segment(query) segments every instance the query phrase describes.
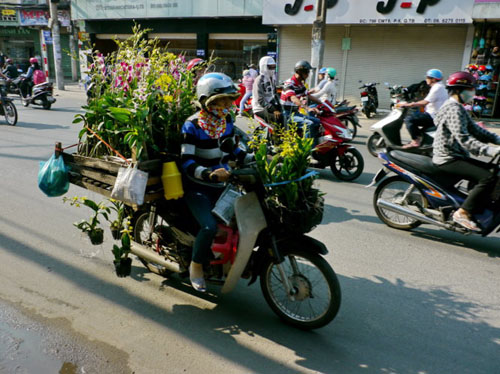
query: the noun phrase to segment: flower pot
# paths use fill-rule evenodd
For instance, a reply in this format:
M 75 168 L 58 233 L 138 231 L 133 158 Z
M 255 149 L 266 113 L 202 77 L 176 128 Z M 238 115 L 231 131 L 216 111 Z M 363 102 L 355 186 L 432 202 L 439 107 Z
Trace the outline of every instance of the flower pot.
M 119 240 L 121 237 L 121 232 L 120 228 L 111 227 L 111 233 L 114 240 Z
M 114 260 L 115 271 L 117 276 L 120 277 L 125 277 L 130 275 L 131 271 L 131 267 L 132 259 L 127 257 L 128 258 L 123 258 L 119 260 Z
M 98 228 L 88 232 L 88 236 L 90 240 L 93 245 L 98 245 L 103 243 L 104 236 L 104 232 L 103 229 L 99 228 Z

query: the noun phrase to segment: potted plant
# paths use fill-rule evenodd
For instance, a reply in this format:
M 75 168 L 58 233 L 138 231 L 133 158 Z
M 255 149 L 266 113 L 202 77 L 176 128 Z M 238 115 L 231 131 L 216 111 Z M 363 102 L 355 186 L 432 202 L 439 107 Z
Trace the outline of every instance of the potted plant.
M 124 203 L 118 200 L 113 199 L 109 199 L 112 205 L 110 207 L 111 210 L 116 212 L 116 218 L 110 222 L 110 228 L 112 235 L 113 239 L 118 240 L 121 238 L 121 231 L 122 233 L 125 217 L 125 207 Z
M 103 203 L 102 202 L 98 204 L 95 202 L 85 197 L 75 197 L 71 198 L 62 198 L 65 202 L 69 201 L 71 205 L 79 207 L 83 204 L 92 210 L 93 212 L 91 216 L 88 220 L 83 220 L 78 223 L 74 223 L 74 226 L 81 230 L 82 232 L 87 234 L 90 240 L 93 245 L 97 245 L 102 244 L 104 237 L 104 232 L 100 225 L 99 216 L 101 216 L 108 220 L 110 208 Z
M 131 265 L 132 259 L 128 255 L 130 252 L 130 244 L 131 240 L 128 232 L 124 232 L 121 237 L 121 247 L 114 243 L 113 247 L 112 252 L 114 256 L 114 261 L 115 271 L 118 277 L 125 277 L 131 274 Z

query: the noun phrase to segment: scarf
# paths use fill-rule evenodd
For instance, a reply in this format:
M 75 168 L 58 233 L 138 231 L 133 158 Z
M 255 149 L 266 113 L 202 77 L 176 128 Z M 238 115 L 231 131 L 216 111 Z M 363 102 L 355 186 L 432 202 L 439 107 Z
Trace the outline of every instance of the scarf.
M 199 114 L 198 123 L 199 125 L 209 137 L 213 139 L 219 139 L 226 130 L 226 121 L 227 109 L 213 109 L 209 111 L 202 109 Z

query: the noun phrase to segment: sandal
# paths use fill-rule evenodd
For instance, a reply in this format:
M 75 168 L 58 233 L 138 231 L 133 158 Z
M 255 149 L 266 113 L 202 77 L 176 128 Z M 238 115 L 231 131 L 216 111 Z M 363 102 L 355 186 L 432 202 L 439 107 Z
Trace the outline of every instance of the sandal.
M 192 286 L 196 291 L 201 292 L 203 293 L 207 291 L 206 287 L 206 283 L 204 278 L 191 278 L 190 276 L 190 281 Z
M 459 214 L 457 210 L 453 215 L 452 217 L 454 222 L 469 230 L 473 231 L 480 232 L 481 230 L 474 221 L 473 221 L 463 214 Z

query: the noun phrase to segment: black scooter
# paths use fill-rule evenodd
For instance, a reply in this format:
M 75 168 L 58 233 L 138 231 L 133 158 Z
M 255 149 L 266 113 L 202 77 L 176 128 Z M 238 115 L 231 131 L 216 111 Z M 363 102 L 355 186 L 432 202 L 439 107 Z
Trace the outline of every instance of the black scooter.
M 362 89 L 361 93 L 360 93 L 362 105 L 362 111 L 367 118 L 371 118 L 375 114 L 376 114 L 379 103 L 378 100 L 378 93 L 375 86 L 379 83 L 373 82 L 369 83 L 365 83 L 358 89 Z M 358 81 L 361 83 L 363 81 Z

